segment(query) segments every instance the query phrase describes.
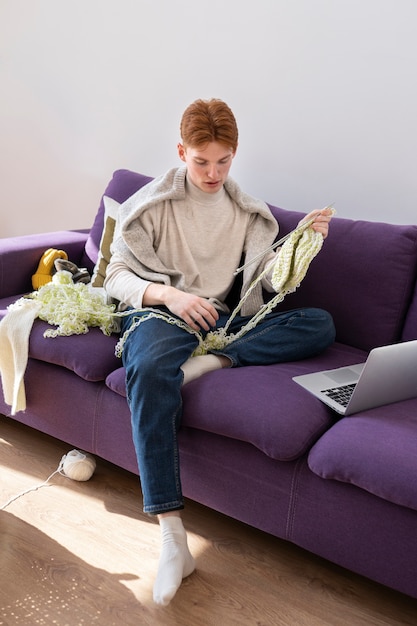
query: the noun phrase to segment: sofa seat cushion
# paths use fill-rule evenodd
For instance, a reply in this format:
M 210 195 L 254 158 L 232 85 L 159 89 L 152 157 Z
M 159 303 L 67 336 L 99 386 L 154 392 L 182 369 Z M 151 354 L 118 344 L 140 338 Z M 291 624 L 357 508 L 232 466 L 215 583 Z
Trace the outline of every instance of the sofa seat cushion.
M 29 341 L 29 356 L 34 359 L 61 366 L 72 371 L 85 380 L 95 382 L 105 380 L 109 373 L 120 366 L 120 359 L 115 356 L 115 347 L 118 340 L 117 333 L 110 336 L 104 335 L 99 328 L 90 328 L 88 333 L 82 335 L 60 336 L 53 338 L 45 338 L 43 334 L 45 330 L 52 327 L 45 322 L 38 319 L 34 322 Z
M 105 380 L 109 373 L 120 367 L 121 362 L 119 358 L 115 356 L 115 347 L 119 337 L 116 333 L 107 337 L 97 328 L 90 328 L 88 333 L 84 335 L 73 335 L 66 337 L 47 338 L 43 337 L 44 330 L 54 328 L 42 320 L 36 319 L 33 325 L 29 342 L 29 357 L 49 363 L 62 366 L 72 371 L 85 380 L 95 382 Z M 0 299 L 0 319 L 7 314 L 7 307 L 15 302 L 21 296 L 12 296 L 7 298 Z
M 292 376 L 329 367 L 335 367 L 362 362 L 366 356 L 360 351 L 336 344 L 322 356 L 302 361 L 275 365 L 227 369 L 209 373 L 185 385 L 182 390 L 184 405 L 182 425 L 250 443 L 272 458 L 281 461 L 294 460 L 307 452 L 315 441 L 334 423 L 335 417 L 333 412 L 292 381 Z M 115 392 L 126 397 L 124 368 L 118 368 L 107 377 L 106 385 Z
M 110 373 L 106 378 L 106 386 L 114 392 L 123 397 L 127 397 L 125 381 L 125 368 L 120 366 L 120 359 L 119 361 L 119 367 Z
M 323 435 L 311 449 L 308 459 L 309 468 L 321 478 L 330 479 L 352 484 L 390 502 L 417 510 L 417 482 L 415 478 L 417 471 L 417 400 L 413 399 L 377 408 L 357 415 L 342 419 Z

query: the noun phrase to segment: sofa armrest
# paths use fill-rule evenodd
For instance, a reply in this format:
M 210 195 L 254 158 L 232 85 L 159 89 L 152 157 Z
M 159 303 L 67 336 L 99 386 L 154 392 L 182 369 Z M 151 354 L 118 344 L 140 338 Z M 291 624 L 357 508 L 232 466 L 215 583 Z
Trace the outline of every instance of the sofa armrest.
M 31 279 L 37 268 L 42 255 L 49 247 L 64 250 L 67 254 L 69 259 L 78 265 L 82 258 L 89 230 L 76 230 L 74 231 L 61 231 L 31 235 L 20 236 L 0 239 L 0 299 L 33 291 Z

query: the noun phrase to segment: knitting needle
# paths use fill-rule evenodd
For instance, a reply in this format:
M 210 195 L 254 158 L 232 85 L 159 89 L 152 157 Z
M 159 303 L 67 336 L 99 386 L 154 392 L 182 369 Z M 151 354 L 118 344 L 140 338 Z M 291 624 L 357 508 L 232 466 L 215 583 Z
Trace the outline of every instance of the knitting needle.
M 317 216 L 317 215 L 312 218 L 306 222 L 301 222 L 296 228 L 291 231 L 286 235 L 266 249 L 254 257 L 249 261 L 236 269 L 234 273 L 235 276 L 241 272 L 254 262 L 262 257 L 266 254 L 274 250 L 281 245 L 295 232 L 300 228 L 306 229 L 314 222 Z M 333 208 L 334 202 L 324 207 L 321 211 Z

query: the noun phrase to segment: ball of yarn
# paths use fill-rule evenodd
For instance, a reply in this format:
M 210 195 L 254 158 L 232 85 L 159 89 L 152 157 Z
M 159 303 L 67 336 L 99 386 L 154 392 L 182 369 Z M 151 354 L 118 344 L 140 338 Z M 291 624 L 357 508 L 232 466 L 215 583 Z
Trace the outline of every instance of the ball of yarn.
M 62 463 L 62 469 L 65 475 L 70 478 L 77 481 L 86 481 L 90 479 L 94 472 L 96 467 L 96 462 L 94 458 L 87 453 L 74 449 L 64 456 Z

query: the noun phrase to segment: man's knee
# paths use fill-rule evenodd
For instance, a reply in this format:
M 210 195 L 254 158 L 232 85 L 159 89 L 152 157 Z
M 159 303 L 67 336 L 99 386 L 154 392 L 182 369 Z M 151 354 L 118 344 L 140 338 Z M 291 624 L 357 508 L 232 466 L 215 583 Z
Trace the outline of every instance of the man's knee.
M 312 317 L 315 319 L 317 329 L 317 333 L 322 337 L 323 343 L 323 349 L 329 347 L 335 340 L 336 335 L 336 331 L 334 323 L 333 318 L 330 313 L 323 309 L 315 308 L 314 309 L 310 309 Z

